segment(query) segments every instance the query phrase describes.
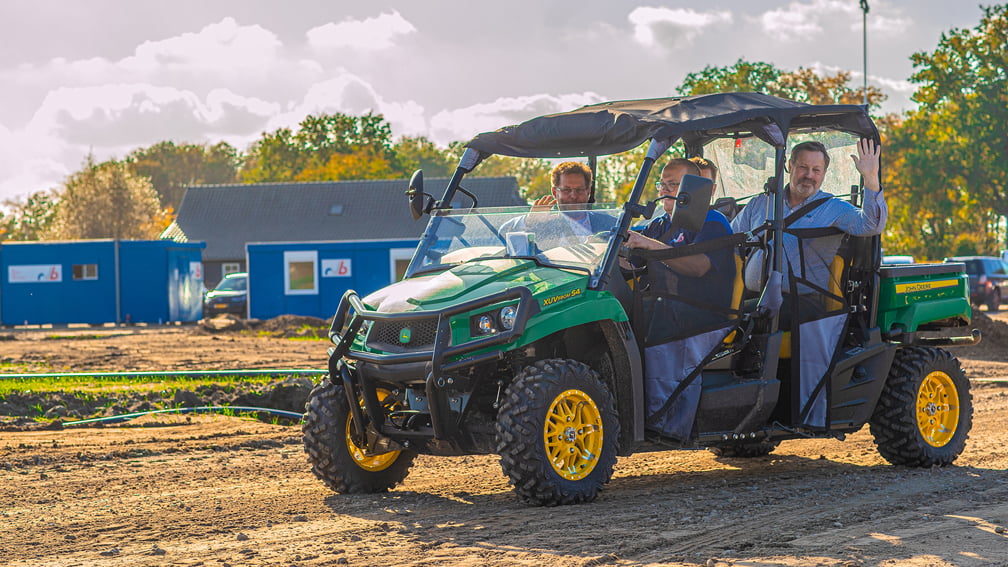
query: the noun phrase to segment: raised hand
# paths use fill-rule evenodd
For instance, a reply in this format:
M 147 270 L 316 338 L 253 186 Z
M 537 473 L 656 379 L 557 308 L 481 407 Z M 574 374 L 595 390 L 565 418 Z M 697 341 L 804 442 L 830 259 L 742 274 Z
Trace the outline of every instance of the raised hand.
M 556 202 L 556 198 L 551 194 L 548 194 L 539 198 L 534 201 L 530 212 L 545 212 L 550 210 Z
M 864 184 L 867 189 L 875 191 L 880 190 L 879 180 L 880 160 L 881 146 L 876 144 L 873 139 L 860 139 L 857 144 L 858 152 L 858 156 L 850 155 L 856 168 L 861 174 L 864 179 Z

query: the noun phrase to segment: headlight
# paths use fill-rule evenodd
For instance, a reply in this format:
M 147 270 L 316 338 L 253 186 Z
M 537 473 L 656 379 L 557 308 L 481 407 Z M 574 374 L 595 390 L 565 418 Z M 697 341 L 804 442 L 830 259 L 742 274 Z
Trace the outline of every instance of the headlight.
M 509 305 L 500 310 L 500 320 L 502 325 L 505 330 L 510 330 L 514 328 L 517 313 L 517 309 L 514 305 Z
M 488 334 L 495 333 L 497 330 L 495 326 L 493 317 L 489 314 L 483 314 L 478 317 L 476 323 L 476 330 L 481 334 Z

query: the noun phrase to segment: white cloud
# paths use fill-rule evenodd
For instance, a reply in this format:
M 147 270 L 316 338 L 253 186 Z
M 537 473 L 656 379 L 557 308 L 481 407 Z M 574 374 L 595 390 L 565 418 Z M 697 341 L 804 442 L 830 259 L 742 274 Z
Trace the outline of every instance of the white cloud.
M 30 130 L 59 137 L 69 143 L 108 150 L 143 145 L 162 140 L 190 142 L 214 141 L 213 132 L 245 133 L 251 136 L 256 135 L 269 116 L 279 111 L 279 105 L 254 98 L 241 96 L 224 89 L 214 89 L 203 100 L 193 92 L 171 87 L 160 87 L 147 84 L 112 84 L 90 87 L 60 88 L 49 93 L 29 125 Z
M 763 13 L 759 19 L 761 25 L 764 31 L 778 40 L 787 41 L 816 38 L 824 32 L 823 21 L 829 21 L 841 14 L 845 15 L 862 14 L 858 4 L 852 0 L 847 1 L 835 0 L 814 0 L 810 2 L 792 2 L 785 7 Z
M 389 123 L 394 136 L 425 134 L 426 126 L 423 107 L 414 101 L 390 101 L 379 95 L 370 83 L 344 69 L 337 69 L 333 78 L 312 85 L 299 103 L 292 105 L 287 111 L 272 117 L 267 127 L 271 130 L 283 127 L 294 127 L 308 115 L 338 112 L 351 115 L 362 115 L 368 112 L 382 114 Z
M 58 186 L 70 172 L 66 165 L 68 156 L 66 144 L 56 136 L 49 136 L 26 130 L 12 131 L 0 124 L 0 170 L 3 174 L 0 178 L 0 201 L 24 197 L 34 192 Z
M 118 65 L 126 70 L 141 73 L 154 73 L 174 69 L 184 69 L 188 72 L 197 72 L 207 70 L 239 72 L 256 72 L 269 67 L 277 57 L 282 44 L 274 33 L 258 25 L 240 26 L 232 17 L 226 17 L 219 22 L 205 26 L 197 33 L 187 33 L 163 40 L 146 42 L 137 47 L 134 56 L 122 60 Z
M 429 138 L 443 146 L 452 141 L 467 141 L 478 133 L 495 130 L 505 125 L 516 124 L 540 115 L 572 110 L 588 104 L 593 104 L 605 100 L 602 96 L 593 92 L 558 95 L 542 94 L 518 97 L 499 98 L 492 102 L 473 105 L 468 107 L 438 112 L 430 119 Z
M 677 9 L 649 7 L 637 7 L 627 16 L 634 29 L 634 40 L 647 47 L 660 46 L 670 49 L 691 44 L 695 38 L 707 28 L 720 23 L 730 24 L 733 19 L 729 11 L 718 11 L 698 12 L 691 9 Z
M 401 16 L 397 10 L 390 13 L 383 13 L 376 17 L 362 20 L 346 20 L 337 24 L 332 22 L 309 30 L 306 34 L 309 44 L 316 49 L 324 51 L 343 48 L 349 48 L 364 51 L 375 51 L 391 48 L 397 38 L 417 31 L 414 25 Z
M 281 110 L 279 104 L 237 94 L 227 89 L 214 89 L 202 98 L 191 91 L 147 84 L 109 84 L 89 87 L 62 87 L 49 92 L 30 122 L 23 129 L 15 130 L 0 127 L 0 171 L 5 172 L 0 181 L 0 200 L 58 186 L 91 152 L 98 161 L 123 157 L 132 150 L 165 140 L 193 143 L 227 141 L 241 150 L 257 138 L 270 118 Z
M 886 78 L 869 74 L 869 85 L 875 85 L 880 87 L 883 91 L 896 93 L 909 96 L 910 94 L 914 93 L 917 87 L 912 83 L 906 80 Z M 857 73 L 858 77 L 862 74 Z
M 910 28 L 912 23 L 910 19 L 901 17 L 892 17 L 884 15 L 876 15 L 869 13 L 867 21 L 869 31 L 888 35 L 897 35 L 905 33 Z M 856 23 L 851 27 L 858 30 L 862 29 L 862 23 Z

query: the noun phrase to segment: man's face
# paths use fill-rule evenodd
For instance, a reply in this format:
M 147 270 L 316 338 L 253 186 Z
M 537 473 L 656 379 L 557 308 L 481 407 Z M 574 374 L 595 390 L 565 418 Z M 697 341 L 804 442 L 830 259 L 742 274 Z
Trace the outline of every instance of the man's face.
M 558 186 L 552 188 L 552 192 L 560 208 L 578 208 L 587 203 L 589 196 L 589 188 L 586 183 L 584 175 L 577 173 L 564 173 L 560 175 L 560 182 Z
M 825 157 L 820 151 L 799 151 L 789 163 L 790 173 L 790 185 L 793 198 L 799 202 L 804 200 L 818 191 L 824 179 L 826 170 Z
M 687 172 L 685 167 L 668 167 L 663 169 L 661 177 L 661 186 L 659 189 L 659 196 L 669 196 L 674 197 L 678 194 L 680 183 L 683 177 Z M 662 204 L 665 211 L 671 214 L 675 205 L 675 199 L 663 199 Z

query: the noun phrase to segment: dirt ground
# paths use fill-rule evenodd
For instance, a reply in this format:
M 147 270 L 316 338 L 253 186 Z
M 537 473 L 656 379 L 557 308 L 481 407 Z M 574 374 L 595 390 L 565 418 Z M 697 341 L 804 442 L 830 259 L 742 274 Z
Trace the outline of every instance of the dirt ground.
M 767 457 L 747 460 L 718 458 L 706 451 L 643 452 L 619 460 L 613 480 L 593 504 L 553 508 L 527 508 L 512 495 L 495 457 L 419 457 L 404 485 L 386 494 L 357 496 L 334 495 L 312 476 L 302 450 L 299 427 L 224 416 L 148 416 L 119 425 L 0 431 L 0 566 L 273 565 L 529 565 L 868 566 L 1008 566 L 1008 324 L 978 318 L 989 339 L 982 346 L 953 350 L 973 381 L 974 423 L 968 446 L 954 467 L 913 470 L 889 465 L 878 454 L 866 428 L 843 441 L 788 441 Z M 0 331 L 0 360 L 40 371 L 268 368 L 323 368 L 326 342 L 280 338 L 257 332 L 208 332 L 192 326 L 151 329 L 30 330 Z

